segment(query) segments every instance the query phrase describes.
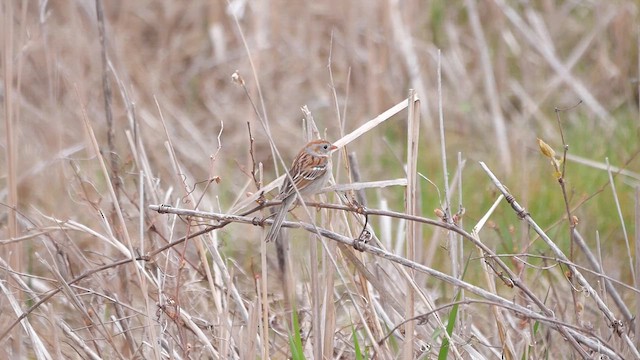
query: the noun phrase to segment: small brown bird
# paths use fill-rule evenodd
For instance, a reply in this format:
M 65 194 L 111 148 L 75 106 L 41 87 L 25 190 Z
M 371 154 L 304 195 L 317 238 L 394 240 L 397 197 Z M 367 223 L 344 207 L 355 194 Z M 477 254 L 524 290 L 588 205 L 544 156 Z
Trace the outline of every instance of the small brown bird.
M 290 176 L 286 176 L 280 191 L 276 199 L 282 200 L 282 204 L 266 237 L 267 242 L 274 241 L 290 207 L 296 198 L 296 189 L 303 195 L 311 195 L 316 193 L 322 189 L 331 175 L 331 169 L 329 165 L 331 153 L 338 148 L 325 140 L 320 139 L 309 142 L 299 153 L 293 162 L 288 172 Z

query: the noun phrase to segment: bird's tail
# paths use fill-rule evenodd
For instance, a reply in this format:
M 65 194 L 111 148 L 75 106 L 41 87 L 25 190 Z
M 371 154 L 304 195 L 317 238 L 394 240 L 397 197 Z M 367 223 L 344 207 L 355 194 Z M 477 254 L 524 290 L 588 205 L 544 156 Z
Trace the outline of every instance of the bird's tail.
M 270 242 L 276 240 L 277 237 L 282 224 L 289 210 L 290 206 L 296 198 L 294 193 L 294 196 L 290 196 L 284 199 L 282 204 L 277 213 L 266 237 L 265 241 Z

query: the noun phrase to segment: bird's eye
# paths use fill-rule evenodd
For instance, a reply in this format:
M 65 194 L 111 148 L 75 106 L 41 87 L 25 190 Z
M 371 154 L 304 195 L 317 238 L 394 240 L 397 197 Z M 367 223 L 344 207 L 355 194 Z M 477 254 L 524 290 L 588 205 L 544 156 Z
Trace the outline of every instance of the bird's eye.
M 324 145 L 323 146 L 323 147 L 325 150 L 328 149 L 328 145 L 326 144 Z

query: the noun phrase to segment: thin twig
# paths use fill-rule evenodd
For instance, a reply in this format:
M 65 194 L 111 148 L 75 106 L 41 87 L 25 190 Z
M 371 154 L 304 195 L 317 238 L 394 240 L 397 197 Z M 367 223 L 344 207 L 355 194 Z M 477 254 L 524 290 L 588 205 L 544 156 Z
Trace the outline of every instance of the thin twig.
M 557 107 L 555 109 L 556 118 L 563 145 L 563 150 L 562 165 L 560 175 L 557 179 L 562 191 L 565 208 L 565 211 L 567 215 L 570 243 L 570 253 L 569 257 L 570 261 L 575 260 L 574 255 L 575 241 L 573 236 L 576 225 L 571 213 L 571 209 L 567 192 L 565 178 L 566 180 L 566 160 L 569 146 L 565 141 L 560 115 L 560 111 L 566 111 L 565 109 L 561 109 Z M 575 291 L 571 291 L 574 312 L 577 323 L 580 321 L 581 317 Z M 568 110 L 572 109 L 580 105 L 583 102 L 579 101 L 576 105 L 569 107 Z M 573 287 L 573 276 L 570 275 L 569 280 Z
M 255 185 L 257 190 L 261 190 L 261 182 L 257 180 L 256 173 L 256 163 L 254 153 L 254 142 L 255 140 L 251 132 L 251 126 L 249 121 L 247 121 L 248 132 L 249 138 L 249 152 L 252 164 L 250 173 Z

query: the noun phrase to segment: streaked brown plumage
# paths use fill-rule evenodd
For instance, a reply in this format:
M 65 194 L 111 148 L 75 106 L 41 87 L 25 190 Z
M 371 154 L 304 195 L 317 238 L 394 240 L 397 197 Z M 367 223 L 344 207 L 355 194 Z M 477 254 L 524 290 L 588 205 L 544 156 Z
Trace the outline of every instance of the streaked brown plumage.
M 267 242 L 275 240 L 276 237 L 290 207 L 296 198 L 296 188 L 301 195 L 312 195 L 322 189 L 331 174 L 331 170 L 329 166 L 331 153 L 338 148 L 325 140 L 320 139 L 309 142 L 299 153 L 293 162 L 289 170 L 290 177 L 286 175 L 279 194 L 276 199 L 282 200 L 282 204 L 266 237 Z

